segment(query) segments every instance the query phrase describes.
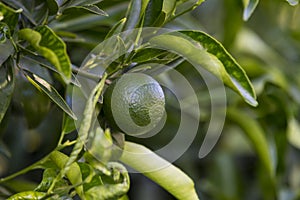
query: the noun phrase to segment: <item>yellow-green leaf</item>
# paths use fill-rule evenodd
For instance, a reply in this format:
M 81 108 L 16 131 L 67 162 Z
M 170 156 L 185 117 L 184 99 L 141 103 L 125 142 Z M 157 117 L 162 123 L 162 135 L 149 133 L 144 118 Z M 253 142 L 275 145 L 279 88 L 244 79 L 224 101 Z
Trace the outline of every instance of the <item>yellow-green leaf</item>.
M 13 93 L 15 85 L 15 79 L 14 72 L 12 66 L 10 66 L 8 65 L 12 63 L 11 62 L 7 62 L 7 63 L 0 67 L 0 100 L 1 98 L 0 105 L 0 124 L 6 112 L 11 100 Z
M 120 160 L 134 169 L 142 173 L 149 178 L 164 188 L 178 199 L 181 200 L 197 200 L 199 199 L 194 187 L 194 183 L 191 178 L 178 168 L 173 165 L 153 152 L 149 149 L 142 145 L 130 142 L 125 142 L 124 150 Z
M 203 32 L 197 31 L 179 31 L 183 34 L 174 33 L 162 34 L 150 39 L 150 43 L 156 47 L 164 49 L 178 54 L 186 59 L 190 62 L 195 65 L 199 65 L 209 71 L 223 81 L 227 86 L 231 88 L 239 94 L 248 103 L 253 106 L 257 106 L 256 95 L 252 85 L 250 81 L 245 72 L 234 59 L 219 42 L 210 36 Z
M 20 38 L 28 41 L 37 51 L 39 53 L 43 56 L 52 64 L 56 67 L 59 72 L 61 72 L 61 76 L 66 83 L 69 83 L 71 78 L 71 65 L 70 60 L 67 53 L 65 44 L 49 27 L 45 26 L 41 26 L 36 28 L 36 30 L 26 28 L 19 31 L 19 36 Z

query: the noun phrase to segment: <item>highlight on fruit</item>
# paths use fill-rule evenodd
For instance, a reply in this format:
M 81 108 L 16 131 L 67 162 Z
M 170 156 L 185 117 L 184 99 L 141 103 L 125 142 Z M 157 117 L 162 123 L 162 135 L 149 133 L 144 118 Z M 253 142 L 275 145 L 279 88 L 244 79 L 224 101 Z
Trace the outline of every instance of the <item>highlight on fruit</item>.
M 153 129 L 164 119 L 165 111 L 165 96 L 162 88 L 156 80 L 150 76 L 142 73 L 127 73 L 114 81 L 106 90 L 104 96 L 104 111 L 108 122 L 111 127 L 127 134 L 135 136 L 144 134 L 149 132 Z

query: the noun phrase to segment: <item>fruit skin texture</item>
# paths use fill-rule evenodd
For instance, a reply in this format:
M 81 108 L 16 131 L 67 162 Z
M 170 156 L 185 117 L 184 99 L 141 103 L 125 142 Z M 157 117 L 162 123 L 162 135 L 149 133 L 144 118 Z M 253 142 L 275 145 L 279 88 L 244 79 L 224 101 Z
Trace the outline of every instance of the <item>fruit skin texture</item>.
M 162 119 L 165 113 L 165 97 L 162 89 L 158 82 L 150 76 L 142 73 L 128 73 L 113 82 L 107 89 L 104 95 L 104 113 L 110 125 L 110 126 L 127 134 L 135 136 L 144 134 L 152 130 Z

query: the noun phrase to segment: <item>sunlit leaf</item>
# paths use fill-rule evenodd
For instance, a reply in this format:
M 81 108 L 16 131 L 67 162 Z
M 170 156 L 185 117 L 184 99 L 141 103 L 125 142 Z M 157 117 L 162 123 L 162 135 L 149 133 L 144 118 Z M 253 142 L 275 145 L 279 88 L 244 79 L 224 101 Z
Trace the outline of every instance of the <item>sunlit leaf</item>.
M 104 184 L 96 186 L 95 186 L 91 188 L 85 192 L 85 197 L 87 200 L 102 199 L 120 199 L 118 198 L 124 195 L 128 192 L 130 184 L 130 179 L 127 171 L 125 167 L 119 163 L 113 162 L 111 162 L 107 164 L 107 168 L 111 171 L 111 176 L 106 178 L 109 178 L 110 180 L 106 182 L 104 178 L 103 179 Z
M 76 116 L 71 109 L 65 101 L 53 86 L 47 82 L 47 81 L 40 77 L 35 74 L 32 74 L 32 77 L 31 77 L 27 75 L 26 78 L 39 90 L 49 96 L 50 99 L 56 104 L 67 114 L 75 120 L 78 118 Z
M 46 168 L 43 173 L 42 181 L 40 183 L 35 189 L 35 191 L 40 192 L 47 192 L 57 174 L 57 170 L 54 166 L 53 168 Z M 67 189 L 68 183 L 66 180 L 62 180 L 56 184 L 56 188 L 64 187 L 64 190 L 60 189 L 60 195 L 68 195 L 69 190 Z
M 2 66 L 0 66 L 0 100 L 1 98 L 0 105 L 0 124 L 6 112 L 11 100 L 13 94 L 15 83 L 15 79 L 12 62 L 8 61 Z
M 43 56 L 52 64 L 54 65 L 61 74 L 63 79 L 66 83 L 69 83 L 71 78 L 71 66 L 69 57 L 66 50 L 66 46 L 64 42 L 48 27 L 46 26 L 41 26 L 34 30 L 27 28 L 23 29 L 19 31 L 19 37 L 26 40 Z
M 256 95 L 252 85 L 243 69 L 239 65 L 229 53 L 225 49 L 220 43 L 210 36 L 205 33 L 196 31 L 180 31 L 180 32 L 186 36 L 178 35 L 172 34 L 173 33 L 160 35 L 155 37 L 150 40 L 150 44 L 154 45 L 160 48 L 165 49 L 177 53 L 185 58 L 193 64 L 201 66 L 209 71 L 218 77 L 228 86 L 241 95 L 246 102 L 253 106 L 257 106 Z M 184 37 L 189 36 L 190 38 Z
M 24 191 L 26 192 L 21 192 L 14 195 L 8 198 L 7 200 L 25 200 L 29 199 L 34 200 L 41 200 L 45 198 L 47 194 L 42 192 L 30 191 Z
M 134 169 L 142 173 L 149 178 L 164 188 L 178 199 L 191 200 L 198 200 L 198 197 L 194 187 L 194 182 L 182 171 L 147 148 L 145 146 L 130 142 L 125 142 L 124 150 L 120 160 Z
M 80 168 L 77 162 L 71 162 L 73 163 L 68 166 L 70 170 L 67 171 L 65 175 L 66 175 L 70 182 L 75 186 L 76 186 L 75 189 L 78 195 L 79 195 L 82 199 L 84 195 L 82 183 L 82 175 L 80 169 Z M 57 167 L 61 170 L 65 169 L 66 164 L 69 158 L 67 155 L 58 151 L 54 151 L 50 154 L 50 158 Z M 53 179 L 52 184 L 54 180 L 55 182 L 55 179 Z M 60 180 L 57 181 L 61 181 L 61 178 Z
M 254 11 L 259 2 L 259 0 L 243 0 L 244 6 L 243 18 L 246 22 L 248 20 Z

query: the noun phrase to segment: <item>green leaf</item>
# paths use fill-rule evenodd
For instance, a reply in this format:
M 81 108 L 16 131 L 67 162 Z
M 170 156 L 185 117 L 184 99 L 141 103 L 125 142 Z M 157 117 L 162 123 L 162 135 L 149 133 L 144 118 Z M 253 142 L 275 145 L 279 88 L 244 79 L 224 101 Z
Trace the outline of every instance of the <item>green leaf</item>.
M 56 67 L 59 72 L 61 72 L 61 76 L 66 83 L 69 83 L 71 78 L 71 65 L 70 60 L 67 53 L 65 44 L 49 27 L 45 26 L 41 26 L 34 30 L 27 28 L 23 29 L 19 31 L 19 37 L 26 40 L 43 56 L 52 64 Z
M 63 76 L 63 74 L 56 69 L 49 61 L 44 58 L 40 56 L 32 55 L 27 55 L 23 57 L 20 59 L 24 59 L 25 61 L 33 63 L 32 67 L 33 66 L 35 66 L 42 67 L 51 71 L 57 73 L 61 76 Z M 72 77 L 70 81 L 70 84 L 80 87 L 81 86 L 75 75 L 72 72 Z M 29 69 L 29 67 L 26 67 L 26 70 L 31 72 L 32 73 L 33 73 L 32 70 Z M 36 71 L 35 69 L 34 73 Z
M 8 26 L 11 32 L 13 32 L 18 22 L 19 17 L 19 13 L 22 12 L 22 9 L 17 10 L 13 10 L 13 9 L 7 6 L 1 2 L 0 3 L 0 21 L 6 23 Z
M 15 77 L 13 69 L 12 61 L 8 60 L 4 65 L 0 67 L 0 100 L 1 98 L 0 105 L 0 124 L 6 112 L 11 100 L 13 94 L 15 83 Z
M 66 6 L 67 7 L 69 7 L 81 5 L 90 5 L 99 4 L 97 3 L 104 1 L 102 0 L 69 0 Z
M 29 191 L 24 191 L 26 192 L 21 192 L 14 195 L 8 198 L 7 200 L 41 200 L 45 198 L 46 197 L 46 193 L 41 192 Z
M 168 19 L 169 18 L 174 15 L 175 10 L 176 6 L 176 1 L 174 0 L 166 0 L 162 1 L 154 0 L 150 0 L 146 9 L 145 14 L 145 20 L 144 22 L 145 26 L 162 26 Z
M 110 161 L 114 161 L 118 160 L 122 153 L 122 151 L 121 151 L 124 141 L 124 139 L 123 134 L 119 133 L 114 133 L 113 136 L 107 128 L 104 132 L 101 127 L 99 127 L 94 130 L 90 131 L 87 141 L 85 146 L 88 151 L 86 153 L 90 154 L 98 163 L 106 164 Z
M 178 1 L 175 0 L 164 0 L 163 3 L 162 9 L 162 13 L 164 13 L 165 17 L 165 19 L 169 18 L 170 16 L 174 15 L 175 10 L 176 6 L 176 2 Z
M 67 177 L 72 184 L 74 186 L 77 193 L 82 199 L 84 195 L 82 183 L 82 175 L 80 169 L 80 168 L 77 162 L 73 162 L 69 167 L 70 170 L 67 171 L 66 174 Z M 69 157 L 68 156 L 58 151 L 54 151 L 50 154 L 50 158 L 61 171 L 65 169 L 64 167 L 69 159 Z M 53 184 L 55 179 L 53 179 L 52 184 Z M 55 182 L 55 184 L 57 183 L 59 182 Z M 57 181 L 61 181 L 61 178 L 60 180 Z
M 3 0 L 6 4 L 12 6 L 12 7 L 17 9 L 22 10 L 22 14 L 34 25 L 41 24 L 39 23 L 45 22 L 46 19 L 48 15 L 48 8 L 47 1 L 33 1 L 35 2 L 24 0 Z
M 99 173 L 96 173 L 96 172 L 92 166 L 86 161 L 84 163 L 80 162 L 78 164 L 80 168 L 82 176 L 82 178 L 84 182 L 83 187 L 84 191 L 86 191 L 90 188 L 96 185 L 98 185 L 102 184 L 102 181 L 100 175 L 99 177 Z M 99 179 L 96 181 L 92 179 L 96 176 L 98 176 Z
M 246 22 L 248 20 L 254 11 L 259 2 L 259 0 L 243 0 L 244 6 L 243 18 Z
M 152 61 L 158 57 L 163 55 L 166 54 L 166 51 L 161 49 L 149 48 L 142 48 L 138 50 L 137 50 L 132 59 L 132 62 L 142 63 L 143 62 Z M 167 53 L 169 53 L 168 51 Z
M 70 7 L 66 8 L 63 12 L 63 14 L 69 15 L 76 14 L 74 15 L 85 14 L 93 14 L 107 16 L 109 15 L 98 7 L 99 6 L 93 5 L 85 5 L 83 6 L 78 6 Z
M 233 108 L 231 108 L 227 110 L 227 117 L 233 122 L 240 126 L 244 132 L 246 136 L 251 142 L 253 147 L 257 153 L 258 156 L 267 173 L 271 179 L 272 181 L 276 181 L 274 180 L 275 172 L 275 166 L 274 168 L 275 163 L 273 163 L 272 156 L 268 143 L 267 139 L 265 136 L 264 131 L 258 122 L 254 119 L 245 113 Z M 271 184 L 276 184 L 274 183 L 276 182 L 271 182 Z M 271 186 L 275 187 L 275 185 Z
M 164 16 L 161 16 L 162 7 L 163 1 L 157 0 L 150 0 L 145 11 L 144 24 L 146 27 L 149 26 L 155 26 L 155 24 L 157 24 L 162 25 L 164 21 Z
M 185 58 L 190 62 L 195 65 L 199 65 L 206 69 L 218 77 L 229 87 L 241 95 L 246 102 L 253 106 L 257 106 L 256 95 L 252 85 L 247 76 L 245 72 L 234 59 L 219 42 L 210 36 L 205 33 L 197 31 L 180 31 L 181 35 L 177 33 L 171 33 L 159 35 L 150 39 L 150 44 L 155 45 L 155 46 L 178 54 Z
M 129 142 L 125 142 L 124 150 L 120 160 L 127 165 L 140 172 L 164 188 L 178 199 L 183 200 L 197 200 L 199 199 L 196 192 L 194 187 L 194 183 L 189 176 L 188 176 L 178 168 L 173 165 L 156 154 L 144 146 L 135 143 Z
M 9 56 L 13 54 L 14 50 L 13 46 L 10 40 L 6 40 L 5 42 L 1 43 L 0 44 L 0 68 L 2 64 L 7 60 Z
M 47 6 L 49 11 L 49 15 L 53 15 L 57 14 L 59 8 L 57 3 L 56 0 L 47 0 Z
M 40 183 L 35 189 L 35 191 L 42 192 L 47 192 L 50 186 L 57 174 L 57 168 L 53 167 L 54 168 L 46 168 L 43 173 L 43 177 L 41 182 Z M 68 189 L 68 183 L 65 179 L 62 180 L 56 184 L 56 188 L 54 189 L 58 189 L 54 192 L 57 194 L 59 193 L 60 196 L 64 196 L 68 195 L 69 190 Z
M 95 107 L 101 94 L 104 87 L 107 74 L 104 74 L 101 80 L 94 88 L 91 92 L 87 100 L 85 108 L 83 113 L 83 117 L 78 131 L 78 137 L 69 158 L 66 159 L 63 167 L 61 167 L 62 169 L 57 177 L 53 183 L 54 184 L 62 178 L 66 174 L 71 173 L 71 168 L 73 164 L 76 160 L 79 154 L 83 148 L 87 138 L 93 120 Z
M 141 12 L 142 0 L 132 0 L 128 7 L 128 8 L 126 16 L 126 21 L 123 28 L 123 31 L 130 30 L 136 28 L 137 26 L 140 21 L 141 16 Z
M 32 77 L 26 75 L 26 77 L 39 91 L 43 92 L 50 97 L 51 100 L 56 104 L 67 114 L 75 120 L 78 118 L 76 116 L 71 109 L 65 101 L 53 86 L 47 82 L 47 81 L 35 74 L 32 74 Z
M 43 177 L 41 182 L 37 187 L 35 190 L 41 192 L 47 192 L 48 189 L 56 175 L 56 170 L 53 168 L 47 168 L 49 169 L 45 169 L 43 173 Z
M 119 163 L 113 162 L 111 162 L 107 164 L 107 168 L 111 171 L 111 176 L 109 177 L 103 177 L 103 180 L 104 184 L 96 186 L 93 187 L 85 192 L 85 194 L 86 200 L 103 199 L 117 199 L 121 197 L 127 193 L 129 189 L 130 183 L 130 179 L 127 171 L 125 167 Z
M 76 126 L 74 120 L 75 119 L 73 119 L 67 115 L 64 115 L 63 122 L 63 127 L 62 132 L 65 134 L 71 133 L 71 132 L 76 130 Z
M 192 10 L 193 10 L 203 3 L 206 0 L 178 0 L 180 1 L 176 1 L 176 10 L 175 17 L 177 17 L 186 13 Z
M 123 18 L 113 26 L 109 31 L 105 37 L 105 39 L 107 39 L 112 36 L 115 35 L 119 34 L 122 30 L 122 28 L 124 25 L 126 21 L 126 18 Z
M 111 135 L 109 131 L 103 131 L 102 128 L 99 127 L 94 130 L 90 131 L 87 141 L 86 147 L 91 155 L 92 155 L 104 164 L 111 160 L 112 154 L 112 149 L 114 145 L 113 142 Z

